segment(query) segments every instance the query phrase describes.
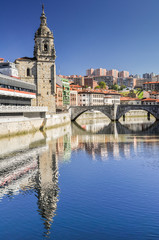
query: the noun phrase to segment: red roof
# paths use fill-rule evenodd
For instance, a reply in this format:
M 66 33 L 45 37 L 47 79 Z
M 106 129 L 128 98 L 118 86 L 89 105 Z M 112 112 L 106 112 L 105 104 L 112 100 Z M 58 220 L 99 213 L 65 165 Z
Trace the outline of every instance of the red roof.
M 155 81 L 157 82 L 146 82 L 143 84 L 157 84 L 155 83 L 159 84 L 159 81 Z
M 153 91 L 148 94 L 159 94 L 159 92 Z
M 117 92 L 113 91 L 114 92 L 111 91 L 99 89 L 91 90 L 93 89 L 85 89 L 84 91 L 84 89 L 79 92 L 81 93 L 90 93 L 88 94 L 92 93 L 99 94 L 114 95 L 121 95 Z
M 158 99 L 146 98 L 147 99 L 142 99 L 142 102 L 157 102 Z
M 70 85 L 70 87 L 78 88 L 82 88 L 82 86 L 73 84 L 72 82 Z
M 58 84 L 56 82 L 56 87 L 59 88 L 63 88 Z
M 141 101 L 141 100 L 137 98 L 125 97 L 121 97 L 120 100 L 123 101 Z

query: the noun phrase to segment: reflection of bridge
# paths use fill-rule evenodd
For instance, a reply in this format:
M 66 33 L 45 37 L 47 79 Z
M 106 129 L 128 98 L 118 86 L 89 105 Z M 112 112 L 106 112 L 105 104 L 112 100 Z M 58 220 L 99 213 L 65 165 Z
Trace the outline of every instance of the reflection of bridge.
M 128 111 L 133 110 L 144 110 L 153 115 L 156 119 L 157 120 L 159 120 L 159 105 L 101 105 L 97 106 L 71 106 L 69 111 L 70 111 L 72 121 L 76 120 L 81 114 L 87 111 L 94 110 L 99 111 L 106 115 L 109 118 L 114 121 L 118 121 L 121 116 L 125 115 Z
M 87 131 L 84 129 L 76 122 L 72 124 L 72 132 L 74 133 L 78 133 L 78 135 L 83 135 L 94 134 L 92 135 L 99 134 L 120 134 L 127 134 L 125 135 L 133 134 L 142 136 L 142 135 L 146 136 L 147 135 L 159 135 L 159 123 L 157 120 L 155 123 L 151 124 L 152 123 L 144 125 L 146 124 L 143 123 L 142 125 L 141 123 L 137 124 L 122 124 L 119 121 L 115 122 L 111 122 L 107 125 L 103 126 L 99 131 L 95 133 L 93 132 Z M 133 129 L 132 127 L 133 125 Z

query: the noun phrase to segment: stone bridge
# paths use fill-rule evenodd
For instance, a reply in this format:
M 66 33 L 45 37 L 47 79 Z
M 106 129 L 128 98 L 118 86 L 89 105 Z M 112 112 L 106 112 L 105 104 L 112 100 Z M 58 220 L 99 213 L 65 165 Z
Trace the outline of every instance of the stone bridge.
M 118 121 L 120 118 L 121 117 L 131 110 L 144 110 L 153 115 L 156 119 L 157 120 L 159 120 L 159 105 L 98 105 L 96 106 L 71 106 L 69 109 L 71 117 L 71 120 L 74 121 L 83 113 L 87 111 L 94 110 L 100 111 L 113 121 Z

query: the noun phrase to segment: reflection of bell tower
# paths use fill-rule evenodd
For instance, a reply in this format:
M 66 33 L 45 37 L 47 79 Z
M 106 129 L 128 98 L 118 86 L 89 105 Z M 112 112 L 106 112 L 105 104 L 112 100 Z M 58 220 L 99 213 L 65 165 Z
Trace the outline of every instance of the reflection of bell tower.
M 36 60 L 37 68 L 37 77 L 36 81 L 37 89 L 37 101 L 36 105 L 41 106 L 48 106 L 49 110 L 50 113 L 55 112 L 55 97 L 54 97 L 56 89 L 56 70 L 55 61 L 56 55 L 55 50 L 53 33 L 51 31 L 47 26 L 46 17 L 44 11 L 44 4 L 42 7 L 42 13 L 40 19 L 41 21 L 40 26 L 37 31 L 36 30 L 34 41 L 35 39 L 34 52 L 34 56 L 37 61 Z
M 45 228 L 46 230 L 45 235 L 49 235 L 49 230 L 51 227 L 57 206 L 58 196 L 58 168 L 56 156 L 56 152 L 55 150 L 56 144 L 52 143 L 50 143 L 49 148 L 47 151 L 42 153 L 39 157 L 39 175 L 37 180 L 38 186 L 37 184 L 38 204 L 39 212 L 43 219 Z

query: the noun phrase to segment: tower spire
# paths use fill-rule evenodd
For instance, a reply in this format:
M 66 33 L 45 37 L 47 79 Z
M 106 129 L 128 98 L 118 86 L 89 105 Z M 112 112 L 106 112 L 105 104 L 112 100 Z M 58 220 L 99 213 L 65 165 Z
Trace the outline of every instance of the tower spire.
M 42 4 L 42 13 L 40 18 L 41 20 L 41 26 L 47 26 L 45 13 L 44 10 L 44 4 Z
M 44 12 L 44 4 L 42 4 L 42 14 L 46 14 Z

